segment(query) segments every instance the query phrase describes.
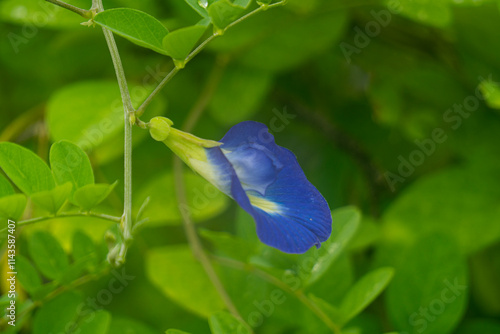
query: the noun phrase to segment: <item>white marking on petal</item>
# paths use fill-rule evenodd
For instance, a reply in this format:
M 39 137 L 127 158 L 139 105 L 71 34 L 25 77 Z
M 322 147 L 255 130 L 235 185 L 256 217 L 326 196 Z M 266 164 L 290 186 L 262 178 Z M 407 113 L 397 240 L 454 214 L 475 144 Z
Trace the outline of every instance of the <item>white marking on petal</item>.
M 221 191 L 227 194 L 230 194 L 230 181 L 229 176 L 225 175 L 221 175 L 220 171 L 212 164 L 207 161 L 204 161 L 196 159 L 189 159 L 189 163 L 192 168 L 200 175 L 217 188 Z
M 281 209 L 279 205 L 275 203 L 264 198 L 258 197 L 247 193 L 248 196 L 250 201 L 251 205 L 260 209 L 270 214 L 281 214 Z

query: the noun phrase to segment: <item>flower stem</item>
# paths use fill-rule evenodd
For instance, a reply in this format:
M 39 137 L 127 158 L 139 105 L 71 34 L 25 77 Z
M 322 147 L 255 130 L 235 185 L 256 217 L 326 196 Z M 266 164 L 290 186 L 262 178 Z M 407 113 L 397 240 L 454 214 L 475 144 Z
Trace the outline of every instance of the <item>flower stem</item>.
M 124 109 L 124 187 L 124 209 L 121 222 L 121 230 L 123 238 L 123 243 L 122 243 L 114 264 L 117 266 L 124 263 L 127 250 L 132 240 L 132 149 L 132 126 L 135 122 L 135 111 L 132 104 L 124 71 L 117 46 L 112 32 L 103 27 L 102 29 L 107 43 L 115 70 Z M 103 11 L 102 0 L 93 0 L 93 8 L 98 12 Z
M 44 0 L 46 1 L 53 4 L 69 10 L 83 17 L 88 19 L 92 17 L 92 13 L 91 11 L 80 8 L 67 3 L 59 0 Z
M 80 212 L 78 213 L 66 213 L 60 214 L 53 216 L 46 216 L 33 218 L 17 222 L 15 226 L 21 226 L 33 224 L 43 221 L 60 218 L 71 217 L 93 217 L 115 222 L 121 222 L 121 217 L 112 216 L 104 214 L 89 212 Z M 2 228 L 0 232 L 1 233 L 7 230 L 7 228 Z

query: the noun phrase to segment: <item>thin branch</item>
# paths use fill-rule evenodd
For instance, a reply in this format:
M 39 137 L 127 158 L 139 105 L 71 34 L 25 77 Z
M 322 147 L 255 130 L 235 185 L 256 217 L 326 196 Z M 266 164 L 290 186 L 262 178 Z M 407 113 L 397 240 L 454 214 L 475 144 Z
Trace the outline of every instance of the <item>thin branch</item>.
M 216 256 L 211 256 L 215 261 L 225 266 L 239 270 L 249 272 L 272 284 L 291 295 L 293 295 L 316 315 L 333 333 L 337 334 L 341 333 L 340 326 L 334 323 L 326 313 L 320 308 L 299 289 L 293 289 L 279 279 L 256 267 L 250 264 L 245 263 L 232 259 Z
M 284 5 L 286 2 L 286 0 L 281 1 L 270 5 L 263 5 L 248 13 L 240 18 L 236 20 L 231 23 L 220 32 L 215 32 L 206 39 L 195 48 L 184 60 L 179 62 L 183 65 L 181 67 L 177 66 L 172 69 L 145 100 L 136 111 L 136 115 L 140 117 L 143 113 L 152 100 L 179 71 L 190 61 L 199 53 L 205 48 L 207 44 L 227 30 L 259 12 L 275 7 Z
M 243 321 L 241 316 L 224 287 L 213 266 L 204 250 L 189 212 L 184 209 L 180 209 L 183 220 L 183 224 L 188 241 L 192 250 L 193 254 L 200 262 L 212 283 L 224 302 L 228 310 L 237 318 Z M 200 116 L 208 104 L 220 80 L 225 62 L 216 65 L 209 78 L 197 102 L 191 110 L 188 116 L 183 130 L 188 131 L 192 129 L 195 125 Z M 173 166 L 176 192 L 179 208 L 183 208 L 187 208 L 186 190 L 183 178 L 183 170 L 184 166 L 179 158 L 175 157 Z
M 40 222 L 52 219 L 72 217 L 93 217 L 114 222 L 120 222 L 122 218 L 118 217 L 104 214 L 89 212 L 80 212 L 78 213 L 65 213 L 57 215 L 49 216 L 38 217 L 20 221 L 16 223 L 16 227 L 34 224 Z M 9 228 L 4 228 L 0 230 L 0 233 L 4 232 Z
M 69 10 L 89 20 L 92 16 L 92 11 L 83 9 L 64 2 L 59 0 L 44 0 L 46 1 L 53 4 L 58 6 Z

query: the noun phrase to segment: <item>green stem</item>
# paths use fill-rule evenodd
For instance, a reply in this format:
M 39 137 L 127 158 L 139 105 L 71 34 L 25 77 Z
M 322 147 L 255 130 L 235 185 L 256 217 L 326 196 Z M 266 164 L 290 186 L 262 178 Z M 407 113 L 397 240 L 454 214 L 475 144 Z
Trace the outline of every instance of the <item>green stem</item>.
M 59 0 L 44 0 L 46 1 L 53 4 L 69 10 L 83 17 L 88 19 L 92 17 L 92 12 L 72 5 Z
M 214 33 L 206 39 L 195 48 L 184 60 L 180 61 L 183 65 L 183 67 L 175 67 L 167 74 L 153 91 L 144 101 L 136 111 L 136 115 L 139 117 L 143 114 L 145 110 L 152 100 L 179 71 L 190 61 L 205 48 L 207 44 L 220 35 L 220 33 Z M 285 0 L 269 5 L 265 6 L 261 6 L 252 11 L 231 23 L 225 28 L 224 28 L 223 32 L 250 17 L 261 11 L 269 9 L 274 7 L 283 5 L 287 1 Z
M 80 212 L 78 213 L 65 213 L 53 216 L 46 216 L 33 218 L 17 222 L 16 227 L 28 225 L 52 219 L 60 218 L 75 217 L 93 217 L 115 222 L 121 222 L 121 217 L 112 216 L 104 214 L 88 212 Z M 7 230 L 9 228 L 2 228 L 0 232 L 1 233 Z
M 198 236 L 195 226 L 190 217 L 190 213 L 183 209 L 180 210 L 183 220 L 183 224 L 189 244 L 192 250 L 193 254 L 200 262 L 212 283 L 224 302 L 228 310 L 237 318 L 243 321 L 241 316 L 224 287 L 204 249 Z M 195 125 L 200 116 L 205 109 L 211 99 L 220 80 L 224 68 L 227 62 L 223 61 L 216 65 L 210 76 L 204 89 L 197 102 L 189 113 L 185 124 L 182 130 L 190 131 Z M 175 187 L 179 208 L 187 208 L 186 190 L 183 178 L 183 170 L 184 166 L 179 158 L 175 157 L 173 166 L 175 183 Z
M 135 122 L 135 111 L 132 104 L 124 71 L 117 46 L 112 32 L 103 27 L 102 29 L 107 43 L 115 70 L 124 109 L 124 200 L 124 209 L 121 224 L 121 229 L 123 237 L 123 242 L 120 247 L 118 254 L 115 260 L 115 266 L 124 263 L 127 250 L 132 240 L 132 149 L 132 126 Z M 103 11 L 102 0 L 93 0 L 93 8 L 98 12 Z
M 341 332 L 340 326 L 333 322 L 325 312 L 320 308 L 299 289 L 293 289 L 279 279 L 252 265 L 235 260 L 216 256 L 211 256 L 212 259 L 223 265 L 239 270 L 250 272 L 290 294 L 294 296 L 315 314 L 333 333 L 338 334 Z

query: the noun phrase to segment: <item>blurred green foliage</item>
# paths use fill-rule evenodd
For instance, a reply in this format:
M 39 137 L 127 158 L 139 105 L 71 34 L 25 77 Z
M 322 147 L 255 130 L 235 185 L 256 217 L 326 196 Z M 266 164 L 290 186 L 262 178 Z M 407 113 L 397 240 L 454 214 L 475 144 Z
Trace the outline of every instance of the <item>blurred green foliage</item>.
M 16 228 L 17 272 L 16 327 L 9 326 L 5 317 L 0 320 L 1 333 L 197 333 L 362 333 L 495 334 L 500 332 L 500 39 L 500 4 L 498 0 L 308 0 L 289 0 L 286 5 L 265 10 L 232 26 L 243 15 L 269 1 L 229 0 L 208 1 L 104 0 L 105 9 L 118 8 L 96 15 L 95 22 L 114 31 L 136 108 L 174 66 L 185 67 L 154 100 L 141 119 L 161 115 L 169 117 L 179 128 L 200 104 L 204 109 L 192 132 L 200 137 L 218 140 L 234 123 L 251 119 L 267 124 L 279 144 L 294 151 L 310 181 L 321 191 L 333 210 L 333 234 L 321 247 L 300 255 L 285 254 L 259 243 L 252 218 L 199 176 L 184 171 L 188 207 L 178 207 L 171 153 L 138 128 L 134 127 L 133 217 L 149 218 L 136 233 L 124 267 L 112 268 L 106 259 L 110 247 L 120 239 L 117 221 L 123 207 L 123 113 L 113 66 L 100 27 L 81 26 L 82 17 L 43 1 L 3 0 L 0 4 L 0 168 L 0 218 L 35 222 Z M 232 315 L 185 238 L 180 210 L 188 210 L 212 263 L 241 319 Z M 1 235 L 1 316 L 9 304 L 7 233 Z M 190 51 L 213 32 L 220 34 L 192 62 L 184 62 Z M 73 5 L 90 9 L 91 0 L 72 0 Z

